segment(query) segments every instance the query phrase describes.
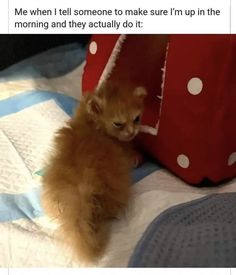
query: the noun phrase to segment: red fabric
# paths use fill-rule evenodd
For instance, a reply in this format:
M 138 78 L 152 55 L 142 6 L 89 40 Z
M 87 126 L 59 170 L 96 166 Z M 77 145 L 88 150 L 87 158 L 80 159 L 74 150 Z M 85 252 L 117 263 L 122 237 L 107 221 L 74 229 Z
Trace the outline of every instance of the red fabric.
M 160 161 L 172 171 L 189 183 L 197 184 L 206 178 L 216 182 L 236 176 L 236 162 L 229 161 L 230 157 L 236 150 L 236 129 L 235 125 L 236 119 L 236 83 L 235 79 L 236 65 L 236 35 L 170 35 L 167 59 L 165 82 L 158 135 L 140 134 L 137 140 L 145 150 Z M 137 85 L 143 85 L 147 88 L 149 93 L 147 98 L 145 111 L 142 124 L 154 127 L 159 120 L 160 106 L 160 101 L 157 97 L 161 92 L 162 74 L 161 70 L 163 66 L 166 53 L 166 37 L 157 35 L 129 35 L 124 42 L 110 78 L 125 85 L 127 81 L 131 80 Z M 119 36 L 113 35 L 96 35 L 91 39 L 97 41 L 98 50 L 95 55 L 88 54 L 83 80 L 83 91 L 92 90 L 97 84 L 114 46 Z M 190 93 L 187 86 L 191 78 L 198 78 L 204 84 L 200 93 L 195 95 Z M 184 155 L 184 164 L 178 160 Z
M 173 35 L 170 40 L 170 44 L 167 62 L 167 68 L 165 84 L 163 105 L 160 123 L 159 134 L 155 143 L 154 139 L 149 149 L 168 167 L 175 173 L 187 181 L 193 183 L 198 183 L 205 178 L 217 182 L 236 175 L 236 164 L 229 166 L 228 161 L 229 155 L 236 151 L 236 64 L 236 35 Z M 188 81 L 193 77 L 197 77 L 201 79 L 203 83 L 203 88 L 201 93 L 197 95 L 190 94 L 187 88 Z M 184 169 L 177 164 L 176 160 L 179 153 L 188 156 L 190 163 L 188 168 Z
M 86 63 L 84 68 L 84 72 L 82 80 L 82 89 L 83 93 L 93 91 L 94 89 L 97 85 L 103 71 L 119 36 L 120 35 L 93 35 L 88 46 L 88 49 L 86 59 Z M 97 50 L 96 54 L 91 54 L 89 47 L 92 42 L 95 42 L 97 46 Z

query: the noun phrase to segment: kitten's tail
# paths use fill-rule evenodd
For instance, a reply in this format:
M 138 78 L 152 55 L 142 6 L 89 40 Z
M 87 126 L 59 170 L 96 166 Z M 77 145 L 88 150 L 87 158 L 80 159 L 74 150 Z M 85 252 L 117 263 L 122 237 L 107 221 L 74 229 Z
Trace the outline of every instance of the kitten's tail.
M 45 190 L 44 200 L 50 206 L 49 213 L 53 206 L 58 208 L 60 212 L 58 218 L 61 224 L 59 232 L 62 234 L 63 241 L 67 243 L 69 248 L 71 248 L 74 255 L 81 263 L 88 264 L 95 264 L 100 257 L 106 245 L 108 236 L 107 229 L 108 224 L 107 219 L 104 215 L 104 210 L 101 199 L 99 200 L 101 189 L 97 186 L 91 183 L 88 175 L 86 182 L 76 185 L 70 185 L 66 184 L 64 189 L 57 192 L 59 193 L 55 195 L 55 190 Z
M 64 211 L 62 219 L 63 223 L 61 228 L 65 239 L 69 246 L 73 250 L 74 254 L 81 262 L 90 264 L 92 263 L 96 263 L 103 251 L 106 243 L 107 235 L 107 224 L 102 216 L 102 210 L 100 205 L 96 201 L 96 192 L 92 186 L 86 186 L 82 185 L 78 187 L 78 194 L 74 193 L 69 195 L 68 200 L 68 204 L 64 206 Z

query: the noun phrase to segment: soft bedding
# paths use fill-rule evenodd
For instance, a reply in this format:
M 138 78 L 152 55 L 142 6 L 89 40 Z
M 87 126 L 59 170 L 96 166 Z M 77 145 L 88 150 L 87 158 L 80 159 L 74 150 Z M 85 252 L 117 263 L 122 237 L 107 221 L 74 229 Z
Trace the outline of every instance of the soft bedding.
M 0 233 L 0 267 L 77 267 L 81 266 L 60 243 L 57 238 L 56 231 L 57 225 L 44 215 L 40 201 L 41 179 L 43 174 L 44 162 L 51 147 L 54 132 L 68 120 L 80 99 L 81 93 L 81 78 L 83 70 L 85 55 L 85 50 L 77 44 L 70 44 L 49 51 L 15 65 L 0 73 Z M 138 242 L 148 226 L 159 214 L 170 207 L 215 193 L 236 192 L 236 179 L 218 186 L 197 188 L 187 185 L 158 164 L 149 160 L 133 171 L 134 182 L 130 204 L 123 217 L 112 223 L 112 232 L 110 241 L 103 259 L 97 265 L 103 267 L 126 267 L 133 253 Z

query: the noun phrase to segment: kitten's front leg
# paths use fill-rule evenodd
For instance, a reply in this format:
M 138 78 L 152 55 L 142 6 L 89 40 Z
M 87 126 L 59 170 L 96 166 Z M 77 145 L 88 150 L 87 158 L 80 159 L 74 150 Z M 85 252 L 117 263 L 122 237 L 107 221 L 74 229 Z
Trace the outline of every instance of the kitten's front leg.
M 142 153 L 136 149 L 134 145 L 129 143 L 128 145 L 127 143 L 125 147 L 124 145 L 124 148 L 130 159 L 133 167 L 136 168 L 143 164 L 144 160 L 144 157 Z
M 133 157 L 134 161 L 134 168 L 136 168 L 142 165 L 144 161 L 144 157 L 143 156 L 140 152 L 136 151 L 135 152 Z
M 139 151 L 133 146 L 130 151 L 129 154 L 130 157 L 134 168 L 136 168 L 140 166 L 144 163 L 144 156 L 141 151 Z

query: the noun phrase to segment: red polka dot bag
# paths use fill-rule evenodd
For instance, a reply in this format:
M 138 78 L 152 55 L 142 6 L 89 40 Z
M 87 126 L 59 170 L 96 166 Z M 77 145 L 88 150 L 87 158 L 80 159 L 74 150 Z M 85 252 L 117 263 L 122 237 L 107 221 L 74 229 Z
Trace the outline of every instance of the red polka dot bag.
M 145 86 L 148 92 L 145 111 L 142 120 L 141 132 L 137 138 L 139 145 L 148 153 L 164 165 L 171 171 L 190 184 L 199 184 L 205 180 L 209 180 L 214 183 L 218 183 L 236 176 L 236 35 L 103 35 L 94 35 L 91 39 L 88 49 L 82 84 L 83 93 L 93 90 L 107 80 L 119 81 L 124 87 L 130 80 L 137 85 Z

